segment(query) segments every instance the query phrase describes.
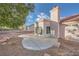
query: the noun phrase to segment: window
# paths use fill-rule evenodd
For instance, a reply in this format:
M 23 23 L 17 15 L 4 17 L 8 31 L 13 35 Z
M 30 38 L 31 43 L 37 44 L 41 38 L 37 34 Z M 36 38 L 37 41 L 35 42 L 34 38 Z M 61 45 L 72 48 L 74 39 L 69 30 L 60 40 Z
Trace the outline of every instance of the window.
M 47 26 L 46 29 L 46 34 L 50 34 L 51 32 L 50 26 Z

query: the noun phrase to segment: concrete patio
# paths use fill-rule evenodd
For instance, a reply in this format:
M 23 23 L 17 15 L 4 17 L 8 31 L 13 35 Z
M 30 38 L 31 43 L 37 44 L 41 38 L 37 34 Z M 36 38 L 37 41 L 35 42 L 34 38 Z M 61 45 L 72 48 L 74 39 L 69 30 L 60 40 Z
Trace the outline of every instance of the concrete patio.
M 32 36 L 28 37 L 26 34 L 25 38 L 23 34 L 23 37 L 22 44 L 24 48 L 32 50 L 42 50 L 47 49 L 53 47 L 59 47 L 60 43 L 59 45 L 58 39 L 49 37 L 37 36 Z

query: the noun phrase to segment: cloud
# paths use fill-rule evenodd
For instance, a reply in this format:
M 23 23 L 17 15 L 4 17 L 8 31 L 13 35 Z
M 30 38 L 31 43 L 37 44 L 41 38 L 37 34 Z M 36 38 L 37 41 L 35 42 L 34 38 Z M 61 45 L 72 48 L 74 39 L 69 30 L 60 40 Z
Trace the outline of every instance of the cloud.
M 26 24 L 27 26 L 33 23 L 34 22 L 33 17 L 33 16 L 29 14 L 26 18 Z
M 33 18 L 30 14 L 29 18 Z
M 40 19 L 41 18 L 36 18 L 36 21 L 39 21 Z
M 34 20 L 30 19 L 29 18 L 26 22 L 27 27 L 28 26 L 32 24 L 33 24 Z
M 30 23 L 34 22 L 34 20 L 32 19 L 28 19 L 27 22 Z
M 26 18 L 27 23 L 28 22 L 32 22 L 33 20 L 32 21 L 33 17 L 32 15 L 28 15 Z
M 34 17 L 31 15 L 29 15 L 25 18 L 28 19 L 32 19 Z
M 40 18 L 49 19 L 49 16 L 48 16 L 44 13 L 43 12 L 41 13 L 38 15 L 37 16 L 37 20 L 36 18 L 37 22 Z
M 64 17 L 60 17 L 60 19 L 66 18 Z
M 28 22 L 31 22 L 33 20 L 29 19 L 28 18 Z

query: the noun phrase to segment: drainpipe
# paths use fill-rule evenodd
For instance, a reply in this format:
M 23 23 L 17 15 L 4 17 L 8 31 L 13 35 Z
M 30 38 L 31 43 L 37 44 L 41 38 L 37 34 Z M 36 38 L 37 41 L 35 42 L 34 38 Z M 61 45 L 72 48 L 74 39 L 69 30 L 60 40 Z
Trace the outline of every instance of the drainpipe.
M 58 37 L 56 38 L 60 38 L 60 33 L 61 35 L 60 30 L 60 25 L 58 21 Z

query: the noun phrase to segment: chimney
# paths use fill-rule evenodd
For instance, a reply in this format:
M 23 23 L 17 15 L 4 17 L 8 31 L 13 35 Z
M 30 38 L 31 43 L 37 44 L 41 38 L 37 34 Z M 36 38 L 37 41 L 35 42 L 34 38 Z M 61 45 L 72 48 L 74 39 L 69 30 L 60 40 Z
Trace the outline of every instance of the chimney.
M 50 18 L 52 21 L 59 22 L 60 18 L 59 11 L 59 6 L 55 6 L 51 11 L 50 14 Z

